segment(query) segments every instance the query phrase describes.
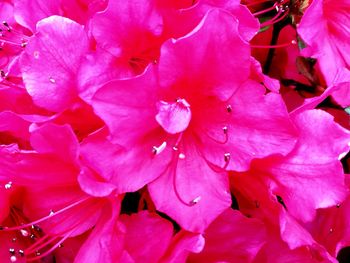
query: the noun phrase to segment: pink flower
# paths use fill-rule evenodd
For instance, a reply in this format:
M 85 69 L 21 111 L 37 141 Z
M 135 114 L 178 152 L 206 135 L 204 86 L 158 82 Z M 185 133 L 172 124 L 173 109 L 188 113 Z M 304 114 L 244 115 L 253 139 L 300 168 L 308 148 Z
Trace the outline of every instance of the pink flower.
M 317 0 L 312 2 L 302 18 L 299 26 L 298 27 L 298 32 L 303 40 L 306 42 L 307 47 L 301 51 L 303 55 L 315 58 L 318 60 L 319 65 L 328 85 L 334 85 L 338 72 L 344 68 L 350 69 L 350 60 L 348 54 L 350 51 L 350 45 L 347 40 L 350 38 L 350 30 L 348 26 L 350 22 L 350 17 L 348 16 L 350 3 L 348 0 L 341 1 L 327 0 Z M 342 87 L 341 94 L 334 96 L 340 99 L 341 105 L 346 106 L 350 106 L 350 101 L 348 100 L 344 103 L 342 96 L 349 93 L 350 87 Z M 346 80 L 350 83 L 350 77 Z M 332 64 L 328 62 L 332 60 Z
M 9 224 L 3 222 L 2 232 L 21 232 L 28 240 L 25 246 L 21 247 L 27 259 L 39 259 L 49 254 L 65 240 L 70 237 L 80 235 L 93 227 L 99 218 L 104 207 L 109 200 L 93 198 L 81 191 L 76 179 L 80 171 L 80 166 L 78 161 L 79 145 L 75 136 L 69 126 L 59 126 L 51 124 L 46 124 L 32 131 L 30 139 L 31 145 L 35 151 L 23 151 L 6 147 L 0 156 L 1 169 L 0 178 L 7 191 L 14 189 L 22 189 L 20 198 L 14 198 L 15 202 L 6 202 L 5 211 L 19 211 L 23 217 Z M 117 202 L 119 197 L 113 197 Z M 40 253 L 35 255 L 37 249 Z
M 194 231 L 201 231 L 230 204 L 230 197 L 227 191 L 227 180 L 224 169 L 244 170 L 248 168 L 251 159 L 275 153 L 287 154 L 291 149 L 295 141 L 295 134 L 280 96 L 273 94 L 264 95 L 265 89 L 255 82 L 248 80 L 250 73 L 250 58 L 249 45 L 241 39 L 238 33 L 236 20 L 229 14 L 218 9 L 209 12 L 199 26 L 187 36 L 176 41 L 168 41 L 162 46 L 159 66 L 150 66 L 144 74 L 135 78 L 112 81 L 101 88 L 93 98 L 93 106 L 96 112 L 106 123 L 111 133 L 113 143 L 120 144 L 124 152 L 110 159 L 119 172 L 104 177 L 119 187 L 120 183 L 118 179 L 124 174 L 128 174 L 133 185 L 137 182 L 148 183 L 160 177 L 149 185 L 149 190 L 157 208 L 171 216 L 185 228 Z
M 350 133 L 346 130 L 334 122 L 332 116 L 320 110 L 313 110 L 300 113 L 294 117 L 294 122 L 300 133 L 300 138 L 294 149 L 285 157 L 281 157 L 275 156 L 253 162 L 251 170 L 248 174 L 235 175 L 232 177 L 234 190 L 250 200 L 248 213 L 256 211 L 263 217 L 276 218 L 279 213 L 276 209 L 270 207 L 271 203 L 274 198 L 285 206 L 289 214 L 304 222 L 309 222 L 316 216 L 316 209 L 333 206 L 342 201 L 346 197 L 347 191 L 345 186 L 343 169 L 339 160 L 349 151 Z M 260 187 L 261 193 L 257 192 Z M 318 159 L 313 157 L 318 155 Z

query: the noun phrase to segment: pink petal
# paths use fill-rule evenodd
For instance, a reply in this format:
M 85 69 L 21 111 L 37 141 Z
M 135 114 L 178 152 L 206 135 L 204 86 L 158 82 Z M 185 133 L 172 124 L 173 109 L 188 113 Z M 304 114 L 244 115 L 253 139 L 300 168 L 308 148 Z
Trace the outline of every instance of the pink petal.
M 158 262 L 159 260 L 165 252 L 169 245 L 173 234 L 173 227 L 171 223 L 154 213 L 150 213 L 147 211 L 142 211 L 138 213 L 130 215 L 121 215 L 119 220 L 125 225 L 126 229 L 125 243 L 124 248 L 129 254 L 133 258 L 134 262 Z
M 35 103 L 40 106 L 53 111 L 61 111 L 70 106 L 77 98 L 77 91 L 75 78 L 79 68 L 82 56 L 87 52 L 88 46 L 88 42 L 86 34 L 82 26 L 66 18 L 57 16 L 53 16 L 42 20 L 38 23 L 36 35 L 31 38 L 23 54 L 21 59 L 23 78 L 28 93 L 32 96 Z
M 260 221 L 256 219 L 248 219 L 238 212 L 228 209 L 220 215 L 208 228 L 205 232 L 205 245 L 203 251 L 197 254 L 191 254 L 189 257 L 189 262 L 251 262 L 265 242 L 266 238 L 267 238 L 264 224 Z
M 184 37 L 176 40 L 168 41 L 162 45 L 159 65 L 160 83 L 162 87 L 173 87 L 181 90 L 186 88 L 198 93 L 217 96 L 224 100 L 229 98 L 242 82 L 248 78 L 250 70 L 250 52 L 249 45 L 240 38 L 238 31 L 238 22 L 228 13 L 218 9 L 215 9 L 208 12 L 199 25 L 190 33 Z M 189 60 L 189 53 L 191 56 Z M 187 100 L 190 104 L 192 102 Z
M 190 122 L 191 118 L 191 113 L 190 106 L 186 100 L 182 99 L 178 99 L 175 103 L 170 103 L 162 101 L 157 103 L 158 113 L 155 117 L 160 126 L 167 132 L 171 134 L 174 134 L 182 132 L 187 128 Z
M 59 157 L 64 161 L 71 162 L 76 162 L 78 157 L 78 149 L 79 145 L 76 137 L 70 126 L 66 125 L 60 126 L 53 124 L 47 123 L 31 132 L 31 137 L 30 141 L 33 148 L 39 153 L 49 153 L 54 154 Z
M 149 192 L 158 210 L 165 213 L 175 220 L 185 229 L 194 232 L 203 232 L 208 225 L 223 211 L 230 206 L 231 198 L 228 189 L 228 185 L 226 173 L 221 172 L 217 172 L 211 169 L 202 157 L 198 153 L 195 147 L 188 142 L 184 152 L 179 155 L 176 165 L 169 166 L 168 170 L 160 177 L 148 185 Z

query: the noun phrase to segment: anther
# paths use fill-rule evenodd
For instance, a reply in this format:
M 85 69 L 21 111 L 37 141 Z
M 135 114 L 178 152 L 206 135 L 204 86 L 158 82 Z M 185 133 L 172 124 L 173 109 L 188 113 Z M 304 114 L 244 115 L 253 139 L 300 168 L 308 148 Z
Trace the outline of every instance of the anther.
M 7 182 L 9 183 L 5 184 L 5 189 L 7 189 L 7 190 L 11 188 L 12 186 L 12 182 Z
M 231 105 L 227 105 L 227 107 L 226 108 L 228 113 L 231 113 L 232 111 L 232 106 Z
M 190 201 L 190 205 L 195 205 L 201 200 L 201 196 L 199 196 Z
M 159 147 L 153 146 L 152 149 L 152 153 L 155 155 L 157 155 L 161 153 L 166 147 L 167 143 L 164 141 Z
M 226 163 L 230 161 L 230 156 L 231 158 L 230 153 L 225 153 L 224 155 L 224 159 Z
M 29 232 L 27 230 L 23 229 L 20 230 L 21 235 L 25 237 L 29 236 Z
M 50 75 L 49 80 L 50 82 L 54 84 L 55 82 L 56 84 L 56 80 L 52 77 Z
M 6 21 L 3 21 L 2 23 L 6 28 L 8 32 L 11 32 L 11 29 L 9 25 Z

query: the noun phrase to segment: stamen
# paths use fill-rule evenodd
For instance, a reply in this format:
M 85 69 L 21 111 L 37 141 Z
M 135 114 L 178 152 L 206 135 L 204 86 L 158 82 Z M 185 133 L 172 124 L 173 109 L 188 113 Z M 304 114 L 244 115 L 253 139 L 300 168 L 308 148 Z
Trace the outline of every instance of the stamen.
M 177 174 L 175 170 L 174 172 L 173 179 L 173 185 L 175 194 L 179 201 L 186 206 L 191 207 L 195 205 L 201 200 L 201 196 L 198 196 L 192 199 L 191 201 L 187 202 L 184 200 L 183 200 L 178 191 L 176 181 Z
M 270 20 L 263 23 L 261 23 L 260 27 L 262 28 L 267 26 L 275 24 L 279 22 L 285 18 L 289 13 L 289 9 L 285 9 L 283 6 L 283 8 L 279 8 L 279 10 L 276 15 L 277 16 L 275 16 Z M 284 14 L 281 16 L 279 15 Z
M 54 245 L 48 250 L 45 252 L 41 254 L 40 252 L 36 253 L 36 257 L 30 258 L 26 258 L 27 262 L 35 261 L 40 259 L 48 255 L 56 249 L 62 243 L 69 237 L 71 236 L 69 235 L 75 231 L 73 230 L 70 232 L 65 236 L 61 239 Z
M 9 32 L 11 32 L 11 29 L 9 25 L 6 21 L 3 21 L 2 24 L 7 28 L 5 29 Z
M 86 197 L 76 202 L 71 204 L 64 208 L 54 213 L 54 215 L 49 215 L 35 221 L 25 224 L 19 226 L 11 227 L 0 227 L 0 230 L 3 231 L 9 231 L 20 230 L 24 230 L 24 228 L 31 227 L 32 225 L 36 225 L 49 219 L 60 214 L 88 200 L 91 197 Z
M 296 40 L 292 40 L 292 41 L 286 43 L 275 45 L 251 45 L 252 48 L 266 48 L 270 49 L 281 48 L 288 47 L 288 46 L 297 44 Z
M 260 11 L 253 13 L 254 16 L 258 16 L 262 14 L 264 14 L 273 10 L 277 8 L 275 7 L 278 7 L 278 4 L 277 1 L 274 5 L 268 8 L 261 11 Z
M 154 146 L 152 147 L 152 151 L 153 155 L 157 155 L 161 153 L 165 149 L 167 145 L 166 141 L 165 141 L 158 147 Z
M 245 5 L 248 7 L 256 5 L 261 4 L 268 2 L 275 1 L 273 0 L 261 0 L 263 1 L 258 1 L 247 4 Z

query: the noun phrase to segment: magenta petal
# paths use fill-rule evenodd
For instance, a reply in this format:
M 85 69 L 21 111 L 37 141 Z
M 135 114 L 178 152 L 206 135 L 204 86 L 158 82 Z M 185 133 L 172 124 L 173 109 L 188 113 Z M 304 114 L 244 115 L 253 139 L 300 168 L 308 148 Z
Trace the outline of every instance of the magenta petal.
M 232 15 L 222 10 L 216 9 L 209 11 L 200 23 L 192 32 L 185 36 L 176 40 L 170 40 L 162 45 L 159 65 L 160 85 L 163 87 L 170 87 L 176 85 L 181 85 L 182 89 L 190 89 L 200 94 L 213 95 L 218 97 L 224 100 L 229 98 L 242 82 L 248 78 L 250 71 L 250 49 L 248 43 L 242 40 L 238 31 L 238 22 Z
M 42 20 L 37 24 L 37 32 L 30 40 L 21 58 L 21 62 L 24 82 L 28 93 L 32 96 L 35 103 L 40 106 L 52 111 L 61 111 L 70 106 L 77 98 L 76 75 L 79 68 L 81 59 L 88 49 L 88 40 L 83 27 L 75 22 L 66 18 L 57 16 L 53 16 Z
M 122 80 L 117 80 L 109 82 L 98 90 L 92 100 L 92 105 L 97 115 L 103 119 L 111 132 L 112 141 L 128 147 L 132 145 L 146 134 L 159 126 L 155 119 L 155 115 L 157 114 L 156 103 L 158 100 L 155 67 L 149 66 L 143 74 L 134 78 Z
M 347 191 L 345 186 L 343 170 L 339 159 L 350 150 L 350 132 L 335 123 L 332 116 L 320 110 L 312 110 L 301 113 L 295 117 L 295 122 L 300 132 L 300 138 L 294 150 L 284 159 L 277 163 L 268 164 L 268 162 L 261 163 L 262 167 L 269 167 L 268 169 L 278 183 L 274 190 L 274 192 L 282 197 L 290 214 L 303 221 L 311 221 L 315 215 L 317 208 L 323 208 L 335 205 L 340 202 L 346 197 Z
M 182 230 L 174 236 L 169 246 L 167 251 L 163 257 L 161 262 L 177 263 L 178 262 L 186 262 L 188 257 L 189 253 L 198 253 L 202 251 L 205 244 L 205 240 L 203 236 L 204 235 L 189 232 Z
M 23 26 L 27 27 L 29 29 L 33 32 L 35 32 L 36 23 L 40 20 L 49 16 L 53 15 L 57 15 L 63 12 L 60 9 L 61 1 L 59 0 L 14 0 L 14 9 L 16 21 Z
M 78 181 L 81 188 L 84 191 L 88 194 L 97 197 L 101 197 L 108 196 L 115 190 L 116 186 L 110 183 L 106 182 L 102 180 L 93 172 L 86 168 L 84 169 L 82 169 L 82 170 L 78 176 Z
M 121 193 L 130 192 L 138 190 L 148 183 L 152 181 L 165 171 L 170 161 L 171 155 L 171 150 L 167 148 L 159 155 L 152 154 L 152 147 L 153 143 L 157 143 L 158 138 L 153 139 L 146 142 L 139 143 L 132 148 L 127 145 L 123 147 L 119 145 L 113 144 L 107 139 L 105 134 L 101 132 L 89 136 L 81 145 L 81 155 L 83 164 L 92 169 L 94 173 L 82 173 L 79 177 L 79 181 L 83 189 L 88 193 L 94 195 L 101 195 L 104 191 L 107 193 L 112 190 L 112 184 L 117 193 Z
M 33 148 L 39 153 L 49 153 L 54 154 L 59 157 L 64 161 L 71 162 L 73 163 L 77 161 L 78 155 L 78 150 L 79 146 L 78 141 L 73 131 L 69 125 L 61 126 L 49 123 L 38 128 L 31 132 L 31 137 L 30 141 Z
M 91 21 L 92 27 L 92 33 L 95 38 L 98 45 L 112 54 L 117 57 L 122 57 L 126 59 L 126 62 L 134 56 L 136 57 L 146 51 L 146 54 L 155 44 L 157 47 L 157 38 L 162 34 L 163 26 L 162 18 L 157 9 L 154 1 L 142 0 L 132 0 L 128 1 L 109 1 L 107 9 L 103 12 L 96 14 Z
M 86 241 L 81 247 L 75 259 L 74 263 L 98 263 L 103 262 L 107 263 L 122 262 L 133 262 L 129 257 L 123 258 L 123 252 L 125 229 L 121 224 L 117 222 L 119 214 L 120 204 L 109 204 L 105 207 L 101 217 L 93 230 Z M 125 259 L 129 258 L 129 260 Z
M 136 262 L 158 262 L 165 252 L 169 245 L 173 234 L 173 227 L 171 223 L 154 213 L 150 213 L 147 211 L 140 211 L 139 213 L 130 215 L 121 215 L 119 220 L 125 225 L 127 231 L 124 239 L 125 243 L 124 248 L 133 259 Z
M 182 132 L 187 128 L 190 122 L 191 118 L 191 113 L 190 106 L 186 100 L 182 99 L 178 99 L 175 103 L 168 103 L 163 101 L 157 102 L 158 113 L 155 117 L 160 126 L 167 132 L 170 134 L 174 134 Z
M 222 172 L 217 172 L 212 169 L 198 153 L 196 149 L 189 142 L 184 152 L 180 154 L 176 166 L 170 166 L 166 172 L 156 180 L 148 185 L 148 189 L 157 209 L 167 214 L 180 224 L 184 229 L 195 232 L 203 232 L 206 227 L 223 211 L 230 206 L 231 198 L 228 189 L 228 179 L 226 173 Z
M 265 226 L 261 221 L 244 217 L 240 212 L 228 209 L 220 215 L 208 228 L 205 232 L 205 245 L 203 251 L 197 254 L 191 254 L 189 258 L 190 263 L 191 262 L 251 262 L 265 242 L 267 237 Z

